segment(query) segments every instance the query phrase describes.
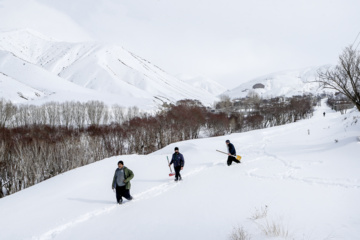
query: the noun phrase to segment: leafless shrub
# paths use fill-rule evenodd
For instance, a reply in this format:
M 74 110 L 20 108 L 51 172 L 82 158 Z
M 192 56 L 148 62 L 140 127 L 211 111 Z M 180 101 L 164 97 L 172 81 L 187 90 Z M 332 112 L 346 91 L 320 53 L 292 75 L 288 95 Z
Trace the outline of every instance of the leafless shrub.
M 242 228 L 244 227 L 236 227 L 235 229 L 235 226 L 232 232 L 229 236 L 229 240 L 251 240 L 251 236 Z
M 284 225 L 279 222 L 271 221 L 266 220 L 265 224 L 261 225 L 260 226 L 261 229 L 266 236 L 271 237 L 278 237 L 287 238 L 289 237 L 289 233 L 287 229 L 284 226 Z
M 260 208 L 261 209 L 255 208 L 255 210 L 252 215 L 250 219 L 253 220 L 255 220 L 265 218 L 267 217 L 268 210 L 268 206 L 266 204 L 265 206 Z

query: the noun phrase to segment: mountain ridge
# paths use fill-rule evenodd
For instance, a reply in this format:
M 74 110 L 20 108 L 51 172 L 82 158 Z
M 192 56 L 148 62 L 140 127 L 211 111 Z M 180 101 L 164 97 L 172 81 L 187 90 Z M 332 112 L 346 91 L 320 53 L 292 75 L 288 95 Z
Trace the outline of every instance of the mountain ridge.
M 216 100 L 216 96 L 201 88 L 195 87 L 165 72 L 164 70 L 141 57 L 127 50 L 120 46 L 112 44 L 104 44 L 96 42 L 88 42 L 74 43 L 58 41 L 45 37 L 29 29 L 0 33 L 0 50 L 11 53 L 16 57 L 37 66 L 54 75 L 87 89 L 95 90 L 101 94 L 108 94 L 119 95 L 123 98 L 129 98 L 128 101 L 136 103 L 138 99 L 146 99 L 152 103 L 152 108 L 162 104 L 164 102 L 175 102 L 184 98 L 197 99 L 206 105 L 210 105 Z M 39 78 L 45 78 L 40 75 Z

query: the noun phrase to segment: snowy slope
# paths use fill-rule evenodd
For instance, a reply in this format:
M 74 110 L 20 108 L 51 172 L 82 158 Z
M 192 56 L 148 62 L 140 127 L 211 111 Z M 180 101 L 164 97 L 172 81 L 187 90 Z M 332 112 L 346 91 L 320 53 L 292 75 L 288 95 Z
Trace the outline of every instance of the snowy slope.
M 196 88 L 200 88 L 205 90 L 210 93 L 215 95 L 219 95 L 228 90 L 227 89 L 225 86 L 224 86 L 213 80 L 203 76 L 193 76 L 185 74 L 180 74 L 176 76 L 176 77 L 182 80 Z
M 252 240 L 269 239 L 338 239 L 354 240 L 359 238 L 360 209 L 358 205 L 360 198 L 359 160 L 360 144 L 356 139 L 360 132 L 360 114 L 356 110 L 344 116 L 332 111 L 323 104 L 315 113 L 313 118 L 287 125 L 228 136 L 179 142 L 147 156 L 133 155 L 112 157 L 87 166 L 70 171 L 0 200 L 0 225 L 1 239 L 75 239 L 173 239 L 227 239 L 234 227 L 241 226 L 250 235 Z M 115 197 L 111 189 L 111 183 L 116 164 L 121 159 L 136 175 L 132 182 L 132 193 L 135 198 L 132 202 L 126 202 L 121 206 L 115 204 Z M 169 178 L 166 157 L 171 155 L 176 145 L 184 155 L 186 163 L 182 173 L 184 180 L 178 183 Z M 214 149 L 226 150 L 225 139 L 230 139 L 237 149 L 237 153 L 243 156 L 242 163 L 229 167 L 225 165 L 226 157 Z M 287 237 L 269 237 L 261 230 L 266 228 L 266 224 L 275 224 L 285 232 L 288 232 Z M 268 205 L 266 216 L 256 219 L 257 212 L 261 212 Z M 321 116 L 325 110 L 326 117 Z
M 257 93 L 261 96 L 265 98 L 269 98 L 279 96 L 290 96 L 307 94 L 311 93 L 316 95 L 317 93 L 321 94 L 324 90 L 320 88 L 318 83 L 314 82 L 316 79 L 318 70 L 327 68 L 329 65 L 317 67 L 311 67 L 303 69 L 298 70 L 284 71 L 270 74 L 256 78 L 248 82 L 244 83 L 237 87 L 229 91 L 223 93 L 233 98 L 242 98 L 247 96 L 249 92 L 253 91 Z M 262 84 L 264 88 L 253 88 L 257 84 Z
M 41 97 L 45 95 L 44 93 L 29 86 L 10 77 L 1 72 L 0 73 L 0 96 L 1 96 L 5 99 L 12 99 L 12 101 L 17 102 L 21 102 L 29 99 L 33 100 Z M 1 51 L 0 54 L 1 56 Z
M 84 88 L 91 89 L 103 95 L 112 94 L 117 95 L 122 98 L 127 98 L 129 103 L 137 102 L 137 99 L 145 99 L 155 106 L 155 102 L 159 103 L 166 102 L 174 102 L 178 100 L 187 98 L 200 100 L 205 104 L 212 104 L 216 99 L 215 95 L 199 87 L 195 87 L 168 74 L 156 66 L 119 46 L 102 44 L 94 42 L 74 43 L 56 41 L 46 37 L 34 31 L 25 29 L 16 31 L 0 33 L 0 50 L 10 53 L 21 59 L 37 66 L 50 73 Z M 45 77 L 40 75 L 39 79 L 46 80 Z
M 113 94 L 99 94 L 99 92 L 85 88 L 70 82 L 51 73 L 36 65 L 17 57 L 9 52 L 0 51 L 0 97 L 15 103 L 21 103 L 25 102 L 35 104 L 41 104 L 45 102 L 56 101 L 54 102 L 75 101 L 79 101 L 84 102 L 93 100 L 97 100 L 105 102 L 109 104 L 113 104 L 117 103 L 127 107 L 133 106 L 137 104 L 145 109 L 152 106 L 147 99 L 138 98 L 131 102 L 126 98 L 122 96 Z

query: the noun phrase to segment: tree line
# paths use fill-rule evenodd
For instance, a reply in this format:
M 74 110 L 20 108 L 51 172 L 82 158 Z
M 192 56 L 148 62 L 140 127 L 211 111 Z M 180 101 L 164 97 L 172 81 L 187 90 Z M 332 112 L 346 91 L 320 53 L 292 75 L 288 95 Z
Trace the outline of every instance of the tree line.
M 139 115 L 140 111 L 137 107 L 125 108 L 121 106 L 117 105 L 108 106 L 102 102 L 98 101 L 90 101 L 85 103 L 77 102 L 68 102 L 62 103 L 50 102 L 40 106 L 32 105 L 21 105 L 19 106 L 15 105 L 9 101 L 1 100 L 0 98 L 0 127 L 16 127 L 34 125 L 62 126 L 64 127 L 83 128 L 90 125 L 106 125 L 113 122 L 122 123 L 127 120 Z
M 17 106 L 8 101 L 0 100 L 0 189 L 6 189 L 0 192 L 0 197 L 4 197 L 4 193 L 11 194 L 64 172 L 114 155 L 137 154 L 148 154 L 175 142 L 202 137 L 220 136 L 234 132 L 241 132 L 289 123 L 311 116 L 313 107 L 318 99 L 307 96 L 300 96 L 289 99 L 276 98 L 267 100 L 257 99 L 238 99 L 231 102 L 231 107 L 223 109 L 224 101 L 217 102 L 214 108 L 205 107 L 197 100 L 182 100 L 172 104 L 165 104 L 154 114 L 142 113 L 136 108 L 124 109 L 117 105 L 109 107 L 103 103 L 94 101 L 86 103 L 73 102 L 59 103 L 49 103 L 39 106 L 25 105 Z M 243 111 L 243 106 L 251 102 L 251 107 L 247 106 L 247 111 Z

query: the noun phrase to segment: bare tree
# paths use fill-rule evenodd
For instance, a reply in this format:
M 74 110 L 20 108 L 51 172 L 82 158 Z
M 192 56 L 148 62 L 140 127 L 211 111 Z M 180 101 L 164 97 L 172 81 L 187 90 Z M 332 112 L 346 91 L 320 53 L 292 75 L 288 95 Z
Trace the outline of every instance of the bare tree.
M 259 95 L 259 94 L 252 90 L 247 94 L 247 99 L 244 101 L 246 102 L 249 107 L 250 105 L 251 110 L 253 111 L 259 109 L 259 104 L 260 106 L 261 99 Z
M 230 113 L 232 109 L 233 105 L 233 104 L 230 97 L 227 95 L 224 94 L 220 96 L 220 100 L 216 105 L 216 109 L 220 109 L 222 111 L 226 113 Z
M 91 125 L 98 125 L 100 124 L 105 112 L 108 109 L 105 109 L 105 105 L 103 102 L 97 101 L 91 101 L 86 103 L 87 109 L 87 113 L 90 126 Z
M 44 123 L 46 124 L 49 124 L 51 126 L 55 126 L 60 124 L 60 119 L 59 104 L 55 102 L 50 102 L 45 104 L 41 107 L 45 108 L 45 114 L 47 115 L 47 119 L 49 121 Z
M 128 108 L 127 113 L 127 120 L 131 120 L 132 119 L 140 116 L 140 111 L 138 107 L 136 106 L 132 106 L 134 107 Z
M 8 102 L 7 102 L 4 100 L 0 99 L 0 127 L 4 127 L 11 122 L 13 117 L 16 113 L 17 109 L 10 101 Z
M 75 126 L 78 128 L 82 128 L 85 126 L 86 118 L 86 105 L 85 103 L 77 102 L 73 104 L 73 110 Z
M 338 91 L 343 94 L 353 102 L 360 112 L 360 52 L 350 46 L 348 46 L 339 57 L 339 63 L 334 68 L 330 68 L 325 71 L 318 71 L 318 82 L 325 88 L 333 89 Z
M 60 105 L 61 123 L 61 125 L 63 125 L 67 128 L 71 125 L 72 125 L 74 117 L 73 110 L 74 112 L 74 104 L 71 102 L 65 102 Z
M 112 106 L 112 110 L 113 118 L 114 122 L 118 124 L 122 124 L 124 122 L 125 116 L 125 111 L 124 107 L 117 105 L 119 104 L 115 104 Z

